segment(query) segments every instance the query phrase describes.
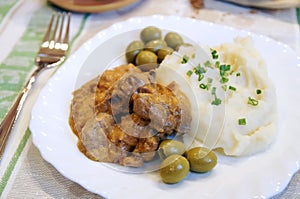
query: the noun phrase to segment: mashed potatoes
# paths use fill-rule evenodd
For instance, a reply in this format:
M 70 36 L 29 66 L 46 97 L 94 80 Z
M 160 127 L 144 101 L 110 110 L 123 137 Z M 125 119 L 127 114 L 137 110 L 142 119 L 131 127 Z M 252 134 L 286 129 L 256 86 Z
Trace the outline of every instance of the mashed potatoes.
M 200 144 L 212 149 L 221 149 L 226 155 L 235 156 L 249 155 L 266 149 L 276 137 L 276 99 L 275 90 L 268 76 L 264 61 L 254 48 L 250 37 L 244 38 L 236 38 L 233 43 L 228 43 L 217 46 L 212 49 L 208 47 L 182 47 L 178 53 L 168 56 L 157 70 L 157 76 L 158 80 L 165 84 L 168 84 L 176 79 L 182 90 L 189 98 L 193 107 L 192 117 L 193 117 L 191 134 L 184 139 L 189 140 L 196 138 L 194 144 Z

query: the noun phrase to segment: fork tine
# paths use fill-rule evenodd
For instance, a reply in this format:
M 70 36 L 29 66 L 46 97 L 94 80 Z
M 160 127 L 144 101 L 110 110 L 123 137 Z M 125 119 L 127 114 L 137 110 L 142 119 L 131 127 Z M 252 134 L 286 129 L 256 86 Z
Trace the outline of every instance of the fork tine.
M 63 11 L 62 18 L 60 25 L 59 34 L 56 40 L 56 41 L 61 42 L 62 40 L 61 41 L 62 35 L 63 27 L 65 15 L 65 11 L 64 13 Z
M 69 47 L 69 34 L 71 15 L 69 12 L 68 14 L 65 12 L 61 13 L 57 12 L 59 13 L 53 13 L 52 17 L 49 24 L 48 29 L 45 35 L 44 42 L 41 44 L 36 61 L 37 64 L 46 64 L 50 65 L 56 62 L 59 64 L 63 60 L 64 60 L 66 54 Z M 65 17 L 66 19 L 66 15 L 68 15 L 67 19 L 67 23 L 65 19 Z
M 54 28 L 51 39 L 51 41 L 55 41 L 56 33 L 57 35 L 57 30 L 60 18 L 61 14 L 59 13 L 55 15 L 57 15 L 57 16 Z
M 48 26 L 48 28 L 45 35 L 43 39 L 43 42 L 49 41 L 49 38 L 52 26 L 54 20 L 55 14 L 52 14 L 52 16 Z
M 63 43 L 68 43 L 69 37 L 70 22 L 71 13 L 69 11 L 68 16 L 66 29 L 65 36 L 63 40 Z

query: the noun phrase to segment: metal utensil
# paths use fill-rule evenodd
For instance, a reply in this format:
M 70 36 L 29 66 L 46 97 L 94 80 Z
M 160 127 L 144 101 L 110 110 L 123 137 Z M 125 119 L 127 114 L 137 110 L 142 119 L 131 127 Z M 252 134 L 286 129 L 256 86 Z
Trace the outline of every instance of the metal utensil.
M 29 92 L 36 80 L 39 74 L 46 69 L 51 68 L 58 66 L 65 60 L 67 51 L 69 46 L 68 42 L 69 38 L 70 20 L 71 13 L 62 13 L 53 13 L 48 28 L 41 45 L 35 60 L 36 68 L 25 85 L 22 91 L 18 96 L 15 102 L 5 117 L 0 126 L 0 160 L 4 152 L 7 141 L 12 130 L 14 124 L 17 119 L 27 97 Z M 64 19 L 67 18 L 67 20 Z

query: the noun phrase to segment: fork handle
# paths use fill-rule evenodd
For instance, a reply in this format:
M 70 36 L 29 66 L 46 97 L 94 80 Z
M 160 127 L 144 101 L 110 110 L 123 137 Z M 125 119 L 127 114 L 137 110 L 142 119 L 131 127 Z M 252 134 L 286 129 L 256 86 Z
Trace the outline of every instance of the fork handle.
M 32 86 L 36 79 L 39 69 L 36 69 L 33 73 L 30 78 L 27 82 L 22 91 L 18 96 L 16 100 L 7 114 L 3 120 L 0 125 L 0 159 L 1 161 L 7 142 L 7 141 L 14 125 L 14 124 L 18 117 L 27 97 L 29 92 L 32 87 Z

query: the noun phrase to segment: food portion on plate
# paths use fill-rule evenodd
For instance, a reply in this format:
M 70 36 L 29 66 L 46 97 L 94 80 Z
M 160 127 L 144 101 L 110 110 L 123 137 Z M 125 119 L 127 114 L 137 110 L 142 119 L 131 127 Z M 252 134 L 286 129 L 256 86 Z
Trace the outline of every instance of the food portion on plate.
M 116 163 L 126 166 L 137 167 L 142 167 L 144 161 L 148 161 L 152 160 L 161 141 L 177 134 L 183 134 L 190 130 L 190 122 L 191 118 L 190 111 L 191 107 L 188 100 L 180 90 L 178 90 L 178 86 L 174 83 L 165 86 L 157 83 L 155 76 L 155 71 L 150 71 L 144 72 L 131 64 L 129 64 L 110 69 L 105 71 L 100 77 L 89 82 L 79 89 L 74 92 L 70 117 L 71 125 L 74 132 L 78 135 L 79 141 L 79 147 L 87 156 L 96 161 Z M 183 99 L 187 103 L 183 103 L 177 99 Z
M 264 150 L 275 140 L 277 133 L 276 125 L 277 113 L 277 103 L 275 89 L 270 79 L 263 59 L 253 46 L 251 37 L 238 37 L 231 43 L 225 43 L 212 47 L 203 46 L 202 48 L 189 46 L 183 47 L 179 50 L 179 54 L 184 55 L 194 66 L 183 63 L 176 56 L 168 56 L 157 70 L 158 77 L 159 81 L 167 84 L 173 80 L 165 75 L 158 76 L 169 71 L 175 71 L 179 74 L 185 74 L 184 78 L 193 92 L 189 91 L 185 84 L 179 84 L 181 89 L 189 99 L 192 99 L 191 94 L 196 96 L 198 106 L 193 106 L 197 111 L 193 112 L 192 119 L 200 116 L 199 120 L 192 122 L 199 122 L 199 125 L 192 124 L 192 132 L 196 130 L 195 140 L 226 155 L 233 156 L 240 156 L 251 155 Z M 210 57 L 205 56 L 205 54 L 210 55 Z
M 127 62 L 123 65 L 108 69 L 73 92 L 69 118 L 70 126 L 78 138 L 78 149 L 94 161 L 113 163 L 131 167 L 141 167 L 158 159 L 161 163 L 159 169 L 160 175 L 165 183 L 176 183 L 185 178 L 189 171 L 202 173 L 207 172 L 214 168 L 217 163 L 217 155 L 234 156 L 252 155 L 265 149 L 276 139 L 276 97 L 274 89 L 267 73 L 264 61 L 254 48 L 250 37 L 236 38 L 234 42 L 221 44 L 213 47 L 187 44 L 178 33 L 170 31 L 163 35 L 159 28 L 152 26 L 141 29 L 140 38 L 134 41 L 130 41 L 125 51 L 125 55 Z

